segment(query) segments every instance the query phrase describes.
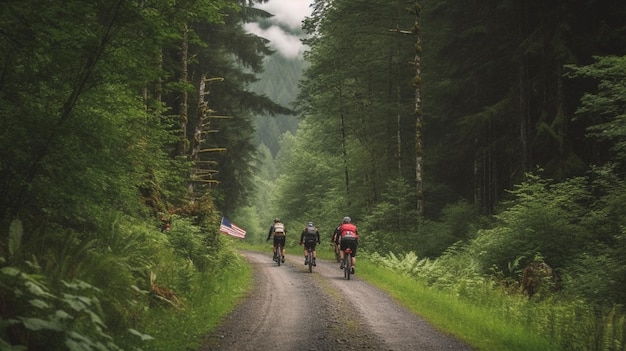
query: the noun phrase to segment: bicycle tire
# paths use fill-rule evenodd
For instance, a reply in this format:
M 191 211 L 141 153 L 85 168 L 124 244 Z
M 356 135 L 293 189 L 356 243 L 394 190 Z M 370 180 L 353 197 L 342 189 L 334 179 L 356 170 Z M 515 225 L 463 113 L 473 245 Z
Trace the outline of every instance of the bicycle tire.
M 350 280 L 351 276 L 351 265 L 352 267 L 351 258 L 351 253 L 347 253 L 345 254 L 346 260 L 346 262 L 344 266 L 345 272 L 345 276 L 347 280 Z
M 307 251 L 308 251 L 307 255 L 308 259 L 308 268 L 310 273 L 312 272 L 313 262 L 313 256 L 311 248 L 308 248 Z
M 277 247 L 277 263 L 279 267 L 281 266 L 282 258 L 282 248 L 280 244 L 278 244 Z

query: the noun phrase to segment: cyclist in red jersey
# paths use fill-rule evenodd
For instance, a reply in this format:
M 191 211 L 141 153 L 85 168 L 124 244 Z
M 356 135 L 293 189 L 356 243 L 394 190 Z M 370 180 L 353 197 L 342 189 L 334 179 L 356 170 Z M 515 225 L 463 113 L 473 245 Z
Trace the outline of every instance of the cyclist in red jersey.
M 350 217 L 344 217 L 340 226 L 335 230 L 334 237 L 335 241 L 340 245 L 340 269 L 344 269 L 343 262 L 346 248 L 350 248 L 352 252 L 352 266 L 351 273 L 354 274 L 355 273 L 354 269 L 356 260 L 355 259 L 356 253 L 357 255 L 358 239 L 359 239 L 357 227 L 352 223 Z

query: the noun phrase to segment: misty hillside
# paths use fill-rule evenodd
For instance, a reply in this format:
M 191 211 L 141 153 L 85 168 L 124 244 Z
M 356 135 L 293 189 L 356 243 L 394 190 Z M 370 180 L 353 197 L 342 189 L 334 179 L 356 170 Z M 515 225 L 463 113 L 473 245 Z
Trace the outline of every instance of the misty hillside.
M 274 54 L 266 59 L 265 70 L 260 76 L 260 80 L 251 86 L 251 90 L 267 96 L 274 101 L 286 107 L 293 108 L 293 103 L 298 95 L 298 83 L 302 75 L 303 70 L 306 64 L 302 59 L 287 59 L 278 54 Z M 287 131 L 295 132 L 298 125 L 298 117 L 281 115 L 275 116 L 260 115 L 255 117 L 255 124 L 257 132 L 255 136 L 255 142 L 257 145 L 264 143 L 271 151 L 274 156 L 278 151 L 278 143 L 281 135 Z

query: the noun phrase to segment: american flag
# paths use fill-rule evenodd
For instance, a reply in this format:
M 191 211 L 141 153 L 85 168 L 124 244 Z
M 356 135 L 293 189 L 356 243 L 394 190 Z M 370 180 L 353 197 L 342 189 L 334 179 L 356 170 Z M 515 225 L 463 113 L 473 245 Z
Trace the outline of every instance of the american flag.
M 221 222 L 220 227 L 220 231 L 226 234 L 236 237 L 241 238 L 245 238 L 246 232 L 246 231 L 231 223 L 224 217 L 223 216 Z

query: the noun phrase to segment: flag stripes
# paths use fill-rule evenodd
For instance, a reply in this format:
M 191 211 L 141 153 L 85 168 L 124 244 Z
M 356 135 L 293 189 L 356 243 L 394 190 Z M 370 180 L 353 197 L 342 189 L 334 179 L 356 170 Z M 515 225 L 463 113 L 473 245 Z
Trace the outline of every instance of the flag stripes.
M 224 233 L 235 237 L 241 238 L 245 238 L 246 232 L 245 230 L 231 223 L 224 217 L 222 217 L 220 228 L 219 230 Z

